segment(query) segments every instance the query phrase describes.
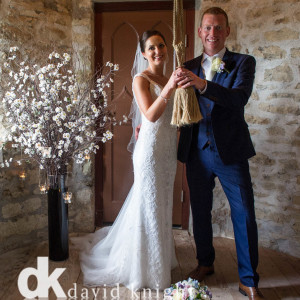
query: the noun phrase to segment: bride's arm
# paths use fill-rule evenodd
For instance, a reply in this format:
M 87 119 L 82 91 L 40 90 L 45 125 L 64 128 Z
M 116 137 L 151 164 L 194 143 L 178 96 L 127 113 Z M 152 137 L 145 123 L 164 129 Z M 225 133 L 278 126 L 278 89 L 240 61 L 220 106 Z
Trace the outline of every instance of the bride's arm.
M 143 77 L 139 76 L 135 77 L 133 84 L 134 93 L 136 97 L 139 106 L 141 110 L 145 116 L 150 122 L 154 122 L 158 120 L 164 111 L 168 100 L 171 96 L 176 87 L 177 79 L 174 71 L 168 82 L 165 86 L 161 92 L 160 96 L 155 99 L 152 99 L 149 88 L 150 84 L 148 80 Z

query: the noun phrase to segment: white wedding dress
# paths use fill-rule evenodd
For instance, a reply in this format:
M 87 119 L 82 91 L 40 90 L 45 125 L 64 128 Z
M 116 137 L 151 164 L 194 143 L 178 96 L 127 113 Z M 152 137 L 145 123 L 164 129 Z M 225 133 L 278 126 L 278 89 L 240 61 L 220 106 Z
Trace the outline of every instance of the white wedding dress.
M 83 238 L 76 238 L 72 241 L 82 249 L 80 258 L 82 271 L 84 275 L 84 284 L 88 286 L 115 286 L 118 282 L 133 290 L 144 288 L 158 289 L 162 290 L 169 287 L 171 283 L 171 269 L 176 267 L 177 263 L 173 241 L 172 226 L 173 189 L 177 163 L 176 154 L 176 128 L 170 125 L 172 113 L 173 97 L 168 103 L 162 116 L 154 123 L 149 121 L 142 114 L 142 124 L 133 154 L 134 178 L 134 183 L 118 216 L 113 225 L 99 230 Z M 142 73 L 135 76 L 142 76 L 150 82 L 150 91 L 153 99 L 157 98 L 163 88 Z

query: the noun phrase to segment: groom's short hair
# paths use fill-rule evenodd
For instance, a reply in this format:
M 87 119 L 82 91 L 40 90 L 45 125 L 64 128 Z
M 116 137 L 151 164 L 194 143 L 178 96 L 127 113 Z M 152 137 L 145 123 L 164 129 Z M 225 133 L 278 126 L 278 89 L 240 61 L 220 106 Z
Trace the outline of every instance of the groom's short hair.
M 229 22 L 227 13 L 222 9 L 219 7 L 212 7 L 210 8 L 209 8 L 203 12 L 201 19 L 200 26 L 202 26 L 202 21 L 205 14 L 220 15 L 224 15 L 224 16 L 226 20 L 226 24 L 227 28 L 229 26 Z

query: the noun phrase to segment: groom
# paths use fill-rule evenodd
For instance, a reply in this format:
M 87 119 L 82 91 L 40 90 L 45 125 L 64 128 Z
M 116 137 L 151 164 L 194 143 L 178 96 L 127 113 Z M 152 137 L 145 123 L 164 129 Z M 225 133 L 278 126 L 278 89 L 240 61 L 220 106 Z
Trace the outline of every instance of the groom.
M 244 107 L 247 103 L 252 91 L 255 71 L 255 59 L 251 56 L 230 52 L 225 47 L 225 42 L 230 32 L 227 13 L 219 7 L 211 7 L 203 13 L 198 33 L 203 43 L 204 51 L 202 55 L 185 63 L 185 68 L 178 69 L 178 76 L 183 77 L 179 85 L 184 88 L 191 86 L 195 88 L 196 94 L 203 117 L 200 122 L 191 126 L 182 127 L 178 149 L 178 159 L 186 164 L 188 185 L 190 190 L 190 198 L 193 217 L 193 229 L 197 252 L 198 266 L 189 276 L 202 282 L 205 276 L 213 273 L 215 256 L 211 218 L 213 195 L 213 190 L 215 186 L 215 177 L 218 177 L 230 205 L 236 245 L 240 281 L 239 286 L 239 291 L 250 299 L 264 299 L 258 288 L 259 277 L 256 271 L 258 263 L 258 245 L 257 226 L 255 218 L 254 199 L 248 161 L 255 153 L 244 116 Z M 225 63 L 224 70 L 220 64 L 218 73 L 211 68 L 211 59 L 216 55 Z

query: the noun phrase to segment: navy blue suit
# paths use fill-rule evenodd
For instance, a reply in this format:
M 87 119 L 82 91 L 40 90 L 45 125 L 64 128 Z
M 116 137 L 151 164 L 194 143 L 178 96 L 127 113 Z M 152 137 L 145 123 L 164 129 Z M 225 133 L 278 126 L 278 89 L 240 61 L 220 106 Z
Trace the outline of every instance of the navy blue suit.
M 248 159 L 256 154 L 250 136 L 247 123 L 244 118 L 244 107 L 247 103 L 252 91 L 255 71 L 255 60 L 252 56 L 234 53 L 226 50 L 223 59 L 226 68 L 229 72 L 216 73 L 212 81 L 208 81 L 206 92 L 201 95 L 196 89 L 196 94 L 202 114 L 204 118 L 198 124 L 182 127 L 178 148 L 178 159 L 186 164 L 187 174 L 193 218 L 193 226 L 194 236 L 197 248 L 197 257 L 199 265 L 208 266 L 213 265 L 215 254 L 212 242 L 212 223 L 211 216 L 214 183 L 217 176 L 229 201 L 236 243 L 240 281 L 247 286 L 257 286 L 259 278 L 256 270 L 258 262 L 257 229 L 255 218 L 253 190 L 249 170 Z M 185 67 L 201 78 L 203 78 L 203 71 L 201 65 L 202 55 L 185 63 Z

